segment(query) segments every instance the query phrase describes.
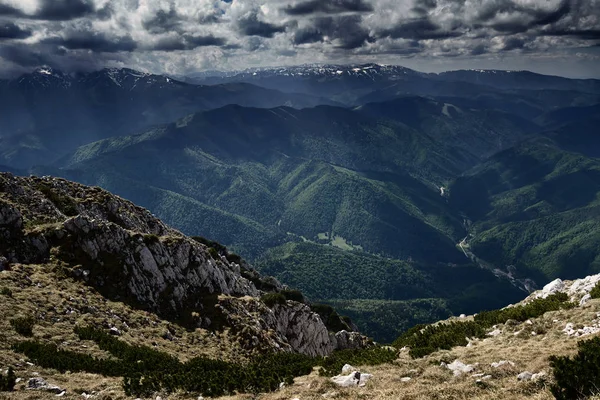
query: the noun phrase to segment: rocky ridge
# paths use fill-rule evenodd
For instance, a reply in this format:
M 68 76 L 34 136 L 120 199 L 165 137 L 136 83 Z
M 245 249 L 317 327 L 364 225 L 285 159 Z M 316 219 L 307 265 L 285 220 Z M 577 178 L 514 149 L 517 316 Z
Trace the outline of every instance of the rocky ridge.
M 330 334 L 319 316 L 305 304 L 289 300 L 269 308 L 258 299 L 264 293 L 256 287 L 266 282 L 274 292 L 284 287 L 274 279 L 266 280 L 242 260 L 217 251 L 167 226 L 146 210 L 99 188 L 90 187 L 51 177 L 17 177 L 7 173 L 0 173 L 0 269 L 9 269 L 16 264 L 48 264 L 67 276 L 92 287 L 105 297 L 151 313 L 190 328 L 200 327 L 212 330 L 229 329 L 251 348 L 279 351 L 292 351 L 310 355 L 327 355 L 340 346 L 355 346 L 360 340 L 348 340 L 346 332 L 341 334 L 346 340 L 337 340 L 335 334 Z

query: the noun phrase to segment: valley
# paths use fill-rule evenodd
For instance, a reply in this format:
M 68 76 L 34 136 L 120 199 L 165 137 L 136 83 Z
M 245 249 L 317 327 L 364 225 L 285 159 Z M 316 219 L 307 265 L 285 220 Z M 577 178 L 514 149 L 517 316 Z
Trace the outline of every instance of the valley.
M 362 65 L 303 66 L 178 79 L 123 69 L 110 69 L 72 76 L 53 69 L 39 70 L 14 81 L 4 81 L 4 103 L 16 110 L 2 116 L 2 164 L 13 173 L 58 176 L 89 185 L 101 187 L 141 205 L 184 234 L 216 240 L 291 287 L 302 290 L 310 301 L 332 305 L 355 321 L 363 332 L 387 343 L 412 326 L 462 313 L 497 308 L 515 301 L 554 278 L 574 278 L 599 272 L 597 197 L 600 189 L 596 163 L 598 137 L 595 128 L 600 89 L 596 81 L 580 81 L 521 72 L 474 71 L 429 75 L 398 66 Z M 43 103 L 66 94 L 64 119 L 50 118 L 51 108 L 31 104 L 34 97 Z M 37 123 L 26 128 L 18 116 L 31 115 Z

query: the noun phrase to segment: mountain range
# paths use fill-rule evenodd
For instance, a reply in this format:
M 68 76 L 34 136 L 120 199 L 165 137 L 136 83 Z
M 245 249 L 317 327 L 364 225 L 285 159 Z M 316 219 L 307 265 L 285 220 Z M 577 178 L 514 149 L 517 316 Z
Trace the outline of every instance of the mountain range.
M 436 320 L 452 314 L 499 307 L 523 297 L 523 292 L 557 277 L 570 278 L 599 272 L 597 199 L 600 188 L 597 159 L 600 146 L 597 129 L 600 82 L 593 80 L 573 80 L 518 71 L 459 71 L 441 74 L 426 74 L 401 67 L 369 64 L 352 66 L 306 66 L 173 78 L 123 70 L 107 70 L 71 76 L 46 68 L 2 84 L 1 102 L 12 109 L 0 118 L 2 150 L 0 162 L 17 173 L 60 176 L 86 184 L 100 186 L 141 205 L 182 232 L 219 241 L 256 264 L 258 268 L 303 291 L 310 300 L 333 304 L 377 340 L 390 341 L 413 324 Z

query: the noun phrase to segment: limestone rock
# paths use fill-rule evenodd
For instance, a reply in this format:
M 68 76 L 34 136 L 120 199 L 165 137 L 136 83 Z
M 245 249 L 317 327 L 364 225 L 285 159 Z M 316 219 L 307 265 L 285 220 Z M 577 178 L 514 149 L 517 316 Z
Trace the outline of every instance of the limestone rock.
M 365 386 L 367 381 L 372 378 L 372 375 L 356 371 L 346 375 L 339 375 L 331 378 L 334 383 L 341 387 Z
M 475 370 L 475 365 L 464 364 L 464 363 L 458 360 L 455 360 L 455 361 L 449 364 L 443 363 L 442 361 L 441 366 L 448 369 L 453 372 L 454 376 L 458 376 L 463 374 L 464 373 L 469 373 Z
M 336 350 L 352 349 L 356 349 L 365 348 L 373 345 L 373 342 L 368 338 L 364 336 L 357 332 L 347 332 L 345 329 L 336 333 L 334 338 L 335 344 L 334 346 Z
M 511 367 L 515 366 L 515 363 L 511 361 L 507 360 L 502 360 L 498 362 L 491 363 L 491 367 L 494 368 L 499 368 L 505 366 L 511 366 Z
M 524 371 L 517 375 L 517 379 L 520 381 L 528 381 L 532 379 L 533 375 L 532 373 L 528 371 Z
M 34 377 L 29 379 L 27 385 L 27 389 L 32 390 L 40 390 L 50 392 L 58 395 L 66 391 L 55 385 L 48 384 L 43 378 L 38 377 Z
M 192 326 L 219 329 L 229 325 L 247 348 L 263 347 L 269 351 L 294 351 L 313 356 L 325 356 L 337 348 L 360 348 L 370 343 L 366 338 L 355 332 L 342 332 L 331 336 L 322 320 L 306 304 L 289 301 L 269 308 L 258 299 L 261 294 L 253 282 L 266 282 L 277 290 L 283 287 L 277 280 L 262 277 L 243 261 L 230 262 L 226 254 L 215 255 L 213 249 L 167 226 L 148 211 L 101 189 L 50 177 L 16 177 L 7 173 L 0 173 L 0 256 L 2 261 L 25 264 L 50 262 L 50 248 L 53 260 L 69 267 L 72 278 L 80 279 L 106 297 L 148 310 L 168 320 L 185 321 Z M 118 336 L 121 332 L 115 327 L 110 333 Z

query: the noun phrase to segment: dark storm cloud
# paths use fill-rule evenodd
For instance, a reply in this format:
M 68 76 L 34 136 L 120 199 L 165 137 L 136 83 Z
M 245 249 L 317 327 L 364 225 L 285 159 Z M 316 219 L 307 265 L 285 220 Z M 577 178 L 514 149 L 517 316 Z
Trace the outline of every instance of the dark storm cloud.
M 394 39 L 411 39 L 416 40 L 439 39 L 444 39 L 462 36 L 462 33 L 456 30 L 451 31 L 442 29 L 440 26 L 433 22 L 428 18 L 416 18 L 418 19 L 407 20 L 389 29 L 383 30 L 379 35 L 383 37 L 390 37 Z
M 179 31 L 182 19 L 181 16 L 179 16 L 174 7 L 171 7 L 169 11 L 160 10 L 150 19 L 143 22 L 143 27 L 149 32 L 153 34 L 159 34 L 167 32 L 175 31 Z
M 324 17 L 313 18 L 311 26 L 300 29 L 295 32 L 293 40 L 295 44 L 302 44 L 322 42 L 327 38 L 332 41 L 338 41 L 337 47 L 343 49 L 352 49 L 359 48 L 372 39 L 369 34 L 369 31 L 361 25 L 362 18 L 357 15 L 352 15 L 348 16 Z
M 424 16 L 428 15 L 429 12 L 437 7 L 437 0 L 422 0 L 416 2 L 413 7 L 412 10 L 414 12 L 418 15 L 423 17 Z
M 497 31 L 505 33 L 522 33 L 537 27 L 544 26 L 558 22 L 569 14 L 572 10 L 572 6 L 573 0 L 563 0 L 555 10 L 542 10 L 521 5 L 508 0 L 486 3 L 478 14 L 477 22 L 491 27 Z M 499 21 L 495 20 L 499 14 L 505 14 L 509 16 L 508 18 L 503 18 Z
M 573 29 L 560 29 L 554 28 L 552 29 L 544 30 L 540 32 L 541 35 L 546 36 L 570 36 L 582 40 L 600 40 L 600 29 L 591 29 L 587 30 Z
M 283 9 L 287 14 L 296 16 L 301 15 L 308 15 L 318 13 L 335 14 L 347 12 L 370 12 L 374 10 L 373 6 L 363 0 L 308 0 L 310 1 L 303 2 L 289 6 Z
M 277 33 L 285 32 L 286 27 L 282 25 L 277 25 L 265 22 L 259 20 L 257 14 L 251 14 L 253 15 L 243 18 L 239 19 L 237 22 L 237 27 L 240 33 L 247 36 L 258 36 L 267 38 L 271 38 Z
M 198 36 L 184 35 L 179 37 L 162 39 L 155 45 L 150 48 L 151 50 L 166 51 L 171 51 L 192 50 L 199 47 L 210 46 L 223 46 L 227 43 L 225 39 L 216 37 L 211 35 L 205 36 Z
M 24 15 L 22 11 L 15 8 L 11 6 L 3 4 L 0 3 L 0 16 L 17 17 L 21 17 Z
M 502 51 L 509 51 L 519 49 L 523 49 L 525 45 L 525 41 L 522 39 L 514 37 L 510 37 L 512 38 L 508 38 L 504 43 L 504 46 L 502 47 Z
M 67 37 L 54 37 L 43 40 L 43 44 L 53 45 L 65 48 L 71 50 L 89 50 L 93 52 L 100 53 L 131 52 L 137 48 L 137 43 L 129 35 L 113 38 L 108 38 L 105 34 L 97 32 L 94 33 L 85 31 L 86 32 L 71 32 Z
M 5 24 L 0 23 L 0 40 L 5 39 L 24 39 L 31 36 L 32 34 L 31 30 L 22 28 L 18 26 L 11 22 L 3 23 Z
M 470 55 L 476 56 L 481 55 L 487 53 L 487 49 L 485 45 L 483 44 L 478 44 L 470 51 Z
M 38 19 L 62 21 L 70 20 L 90 15 L 95 12 L 95 7 L 92 0 L 42 0 L 40 9 L 35 13 L 34 18 Z
M 22 67 L 34 67 L 42 65 L 50 65 L 50 60 L 48 52 L 42 52 L 34 50 L 29 45 L 16 44 L 11 45 L 4 45 L 0 46 L 0 58 Z
M 27 14 L 21 10 L 5 4 L 0 4 L 0 16 L 9 16 L 17 18 L 21 18 L 38 20 L 57 21 L 66 21 L 95 15 L 98 19 L 106 19 L 110 17 L 111 13 L 111 8 L 110 3 L 97 11 L 92 0 L 42 0 L 39 8 L 32 14 Z

